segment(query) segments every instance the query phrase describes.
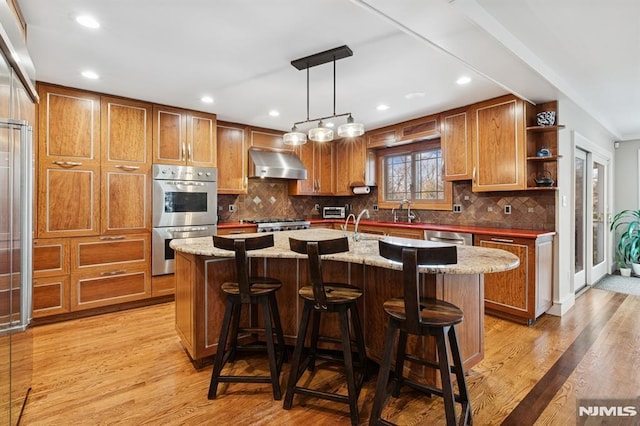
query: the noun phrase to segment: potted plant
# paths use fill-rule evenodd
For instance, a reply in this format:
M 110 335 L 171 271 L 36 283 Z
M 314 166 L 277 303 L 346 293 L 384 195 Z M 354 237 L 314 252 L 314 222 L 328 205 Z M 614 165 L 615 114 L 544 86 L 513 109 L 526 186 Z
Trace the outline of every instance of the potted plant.
M 631 263 L 634 274 L 640 275 L 640 210 L 623 210 L 615 215 L 610 226 L 610 230 L 620 234 L 616 250 L 616 259 L 622 271 L 622 265 L 626 266 Z

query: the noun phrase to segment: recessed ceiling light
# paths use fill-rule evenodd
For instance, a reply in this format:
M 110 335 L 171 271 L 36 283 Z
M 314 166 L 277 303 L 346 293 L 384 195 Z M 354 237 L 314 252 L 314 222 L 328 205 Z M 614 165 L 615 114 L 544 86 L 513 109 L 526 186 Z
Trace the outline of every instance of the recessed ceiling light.
M 214 99 L 212 97 L 208 96 L 203 96 L 201 99 L 202 102 L 204 103 L 208 103 L 210 104 L 214 102 Z
M 99 77 L 99 76 L 96 72 L 88 70 L 87 70 L 81 73 L 82 76 L 88 79 L 98 79 Z
M 100 27 L 100 23 L 92 17 L 87 15 L 81 15 L 76 17 L 76 22 L 85 27 L 95 29 Z
M 270 112 L 269 110 L 269 115 L 272 117 L 278 117 L 280 115 L 279 111 L 275 110 L 271 110 Z
M 384 111 L 389 109 L 390 108 L 389 106 L 384 104 L 381 104 L 376 107 L 376 109 L 379 111 Z
M 455 82 L 460 85 L 468 84 L 471 80 L 471 78 L 467 76 L 462 76 Z
M 411 99 L 420 98 L 425 96 L 425 93 L 423 92 L 413 92 L 406 94 L 404 97 L 407 99 Z

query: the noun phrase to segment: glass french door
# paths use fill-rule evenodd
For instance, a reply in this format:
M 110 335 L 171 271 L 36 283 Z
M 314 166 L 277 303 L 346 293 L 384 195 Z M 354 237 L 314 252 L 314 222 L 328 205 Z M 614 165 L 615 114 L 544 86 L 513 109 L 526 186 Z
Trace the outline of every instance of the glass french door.
M 575 258 L 574 262 L 575 272 L 574 291 L 579 292 L 588 284 L 594 284 L 607 273 L 607 232 L 606 219 L 608 212 L 608 195 L 607 188 L 608 160 L 600 155 L 576 148 L 574 163 L 575 201 Z

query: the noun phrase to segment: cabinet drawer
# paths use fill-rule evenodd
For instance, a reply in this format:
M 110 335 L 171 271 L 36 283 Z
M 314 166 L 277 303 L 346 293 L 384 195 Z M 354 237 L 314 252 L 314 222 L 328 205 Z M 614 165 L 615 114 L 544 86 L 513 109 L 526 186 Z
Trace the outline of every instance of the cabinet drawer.
M 150 269 L 143 265 L 110 270 L 71 273 L 71 307 L 74 311 L 147 298 L 151 295 Z
M 52 240 L 40 239 L 33 242 L 33 274 L 34 278 L 51 276 L 64 275 L 70 273 L 69 258 L 69 240 Z
M 149 259 L 149 246 L 150 236 L 146 234 L 141 235 L 121 236 L 110 236 L 94 237 L 74 239 L 72 246 L 72 270 L 77 271 L 95 267 L 107 267 L 112 265 L 121 264 L 125 265 L 134 263 L 145 262 Z
M 38 318 L 58 314 L 70 312 L 70 299 L 69 295 L 70 285 L 70 276 L 62 276 L 44 277 L 35 279 L 33 283 L 33 314 L 34 318 Z

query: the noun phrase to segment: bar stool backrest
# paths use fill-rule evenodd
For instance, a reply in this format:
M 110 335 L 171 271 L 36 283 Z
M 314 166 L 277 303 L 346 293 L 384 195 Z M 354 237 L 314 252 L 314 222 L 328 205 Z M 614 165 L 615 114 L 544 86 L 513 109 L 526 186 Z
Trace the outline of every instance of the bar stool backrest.
M 408 333 L 415 334 L 420 334 L 420 308 L 419 265 L 457 263 L 456 246 L 421 247 L 403 246 L 387 242 L 383 240 L 379 240 L 379 247 L 380 255 L 390 260 L 403 263 L 403 284 L 405 311 L 406 319 L 405 326 Z
M 321 255 L 339 253 L 349 251 L 348 237 L 343 237 L 329 240 L 313 241 L 308 241 L 300 240 L 290 237 L 289 240 L 291 250 L 300 254 L 307 254 L 309 266 L 309 274 L 313 290 L 314 298 L 318 307 L 326 310 L 327 302 L 323 279 L 322 278 L 322 268 Z
M 247 251 L 267 248 L 274 246 L 274 239 L 273 234 L 267 234 L 263 236 L 243 238 L 228 238 L 217 236 L 213 236 L 213 241 L 214 247 L 234 251 L 238 284 L 240 296 L 243 303 L 249 303 L 250 299 L 249 266 L 247 259 Z

